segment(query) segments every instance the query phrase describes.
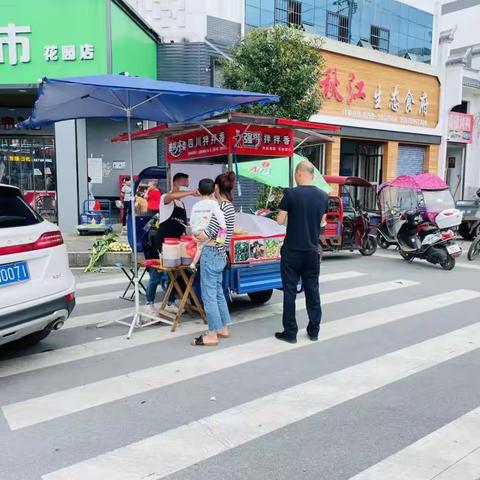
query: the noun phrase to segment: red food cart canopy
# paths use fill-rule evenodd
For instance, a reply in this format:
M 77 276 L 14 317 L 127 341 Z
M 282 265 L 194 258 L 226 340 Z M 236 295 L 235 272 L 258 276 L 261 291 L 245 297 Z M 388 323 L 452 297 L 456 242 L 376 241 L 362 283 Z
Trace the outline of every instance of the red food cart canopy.
M 224 115 L 194 124 L 178 124 L 168 125 L 164 124 L 151 128 L 133 133 L 132 140 L 141 140 L 161 138 L 166 137 L 166 145 L 167 161 L 174 162 L 205 159 L 233 154 L 240 156 L 240 160 L 245 156 L 267 157 L 273 157 L 292 156 L 294 150 L 301 145 L 312 145 L 334 141 L 326 133 L 339 131 L 340 127 L 321 123 L 251 115 L 239 113 L 229 113 Z M 112 142 L 128 141 L 128 135 L 124 134 L 112 139 Z

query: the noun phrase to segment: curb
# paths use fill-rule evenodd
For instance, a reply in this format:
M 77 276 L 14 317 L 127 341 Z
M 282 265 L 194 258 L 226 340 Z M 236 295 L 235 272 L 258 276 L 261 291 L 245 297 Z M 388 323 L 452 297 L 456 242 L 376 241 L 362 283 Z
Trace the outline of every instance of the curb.
M 103 266 L 106 267 L 110 266 L 114 266 L 118 263 L 126 264 L 127 265 L 131 264 L 131 253 L 121 252 L 107 252 L 104 256 L 99 266 Z M 91 252 L 87 251 L 80 251 L 78 252 L 68 252 L 69 265 L 71 269 L 72 268 L 86 267 L 89 264 Z

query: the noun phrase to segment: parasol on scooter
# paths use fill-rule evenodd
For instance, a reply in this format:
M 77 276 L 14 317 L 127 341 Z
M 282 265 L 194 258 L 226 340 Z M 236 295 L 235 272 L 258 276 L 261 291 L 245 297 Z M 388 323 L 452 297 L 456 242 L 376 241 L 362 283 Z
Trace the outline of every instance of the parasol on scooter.
M 461 249 L 454 240 L 454 231 L 460 225 L 462 218 L 462 213 L 454 207 L 454 201 L 447 184 L 437 176 L 430 174 L 423 174 L 412 176 L 401 176 L 392 181 L 381 185 L 379 191 L 379 202 L 381 210 L 382 222 L 377 233 L 384 243 L 396 244 L 401 255 L 406 261 L 411 261 L 415 258 L 424 259 L 431 263 L 436 264 L 447 270 L 453 269 L 455 265 L 455 258 L 461 254 Z

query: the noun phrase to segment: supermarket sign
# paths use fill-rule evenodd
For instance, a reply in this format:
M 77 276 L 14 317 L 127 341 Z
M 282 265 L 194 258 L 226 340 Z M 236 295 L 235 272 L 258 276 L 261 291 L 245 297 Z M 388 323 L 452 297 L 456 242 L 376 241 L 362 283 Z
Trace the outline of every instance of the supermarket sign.
M 107 72 L 107 43 L 105 11 L 105 1 L 91 0 L 74 1 L 56 0 L 23 0 L 19 1 L 7 0 L 0 0 L 0 84 L 14 85 L 29 84 L 37 84 L 38 80 L 46 76 L 54 78 L 58 77 L 99 74 Z
M 177 135 L 171 135 L 166 138 L 166 156 L 168 162 L 175 162 L 221 156 L 229 154 L 276 157 L 274 156 L 292 156 L 294 149 L 293 129 L 282 127 L 272 127 L 252 125 L 229 124 L 227 125 L 215 126 L 208 129 L 200 129 Z
M 474 124 L 474 116 L 470 114 L 466 114 L 455 112 L 449 112 L 448 125 L 448 141 L 462 143 L 472 143 L 472 136 Z

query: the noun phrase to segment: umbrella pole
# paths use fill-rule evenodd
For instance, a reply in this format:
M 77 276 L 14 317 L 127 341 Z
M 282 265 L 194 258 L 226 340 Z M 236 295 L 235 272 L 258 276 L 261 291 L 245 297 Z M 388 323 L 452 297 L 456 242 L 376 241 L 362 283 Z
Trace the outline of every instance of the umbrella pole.
M 164 323 L 172 326 L 172 322 L 157 316 L 154 316 L 140 311 L 140 295 L 139 286 L 138 263 L 137 237 L 136 228 L 135 196 L 136 196 L 134 177 L 133 148 L 133 144 L 131 136 L 131 117 L 132 109 L 126 109 L 128 138 L 130 177 L 133 184 L 131 200 L 131 217 L 134 264 L 133 266 L 134 276 L 133 274 L 134 294 L 135 310 L 133 318 L 130 323 L 126 321 L 130 316 L 104 322 L 97 325 L 97 329 L 115 323 L 128 326 L 129 330 L 126 338 L 130 339 L 134 329 L 137 327 L 144 327 L 159 323 Z M 148 320 L 142 322 L 142 316 Z
M 131 210 L 132 230 L 134 262 L 134 290 L 135 312 L 134 316 L 127 335 L 128 340 L 131 336 L 134 328 L 141 320 L 139 292 L 138 261 L 137 240 L 136 223 L 135 200 L 135 187 L 134 176 L 133 153 L 133 147 L 131 135 L 131 110 L 127 109 L 127 121 L 128 141 L 130 174 L 131 182 L 133 182 L 133 186 L 131 198 Z

